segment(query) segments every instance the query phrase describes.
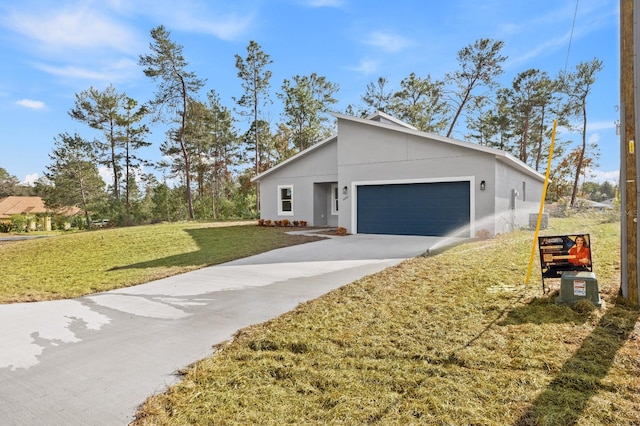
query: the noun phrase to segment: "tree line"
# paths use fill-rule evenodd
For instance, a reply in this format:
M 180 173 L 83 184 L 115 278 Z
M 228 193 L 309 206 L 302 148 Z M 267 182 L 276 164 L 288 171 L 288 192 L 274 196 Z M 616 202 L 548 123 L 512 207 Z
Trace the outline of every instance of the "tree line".
M 48 207 L 79 206 L 89 225 L 92 218 L 107 218 L 122 225 L 166 221 L 206 219 L 256 218 L 259 210 L 259 188 L 251 182 L 251 178 L 332 134 L 336 130 L 329 114 L 337 102 L 338 85 L 315 73 L 285 79 L 275 97 L 281 101 L 280 121 L 274 123 L 267 118 L 268 107 L 273 101 L 270 66 L 274 62 L 256 41 L 250 41 L 243 56 L 235 54 L 235 65 L 242 90 L 232 106 L 224 105 L 214 88 L 202 94 L 207 82 L 190 69 L 181 45 L 175 43 L 164 25 L 152 29 L 148 53 L 138 56 L 145 75 L 155 83 L 155 97 L 142 103 L 111 85 L 101 91 L 93 87 L 75 94 L 75 102 L 68 114 L 100 136 L 94 138 L 65 132 L 57 135 L 44 176 L 28 192 L 42 196 Z M 507 151 L 536 170 L 544 173 L 553 121 L 577 131 L 582 138 L 575 148 L 566 152 L 571 141 L 556 138 L 556 153 L 548 195 L 550 201 L 569 196 L 572 207 L 579 195 L 580 180 L 587 181 L 587 171 L 597 165 L 598 146 L 586 144 L 587 101 L 603 63 L 596 58 L 581 63 L 571 72 L 560 72 L 553 78 L 545 71 L 530 69 L 518 73 L 509 87 L 500 87 L 498 81 L 507 58 L 502 53 L 503 41 L 480 39 L 457 52 L 457 70 L 448 73 L 440 80 L 413 72 L 399 82 L 399 88 L 394 91 L 386 77 L 380 77 L 367 85 L 358 105 L 348 105 L 343 113 L 364 117 L 379 110 L 396 117 L 423 131 L 464 140 Z M 155 163 L 141 156 L 152 130 L 163 130 L 166 136 L 159 148 L 163 159 Z M 0 195 L 18 191 L 11 176 L 0 169 Z M 98 168 L 105 167 L 110 171 L 110 182 L 104 182 Z M 240 131 L 237 126 L 243 117 L 250 123 L 245 131 Z M 141 173 L 150 168 L 157 173 Z

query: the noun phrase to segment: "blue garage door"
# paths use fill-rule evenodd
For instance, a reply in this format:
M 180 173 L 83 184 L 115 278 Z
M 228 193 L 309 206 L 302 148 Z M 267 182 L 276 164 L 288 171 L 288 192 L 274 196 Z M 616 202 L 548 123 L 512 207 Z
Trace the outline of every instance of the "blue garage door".
M 357 186 L 357 233 L 405 235 L 443 236 L 458 228 L 470 224 L 470 183 L 466 181 L 453 182 L 422 183 L 402 184 L 372 185 Z

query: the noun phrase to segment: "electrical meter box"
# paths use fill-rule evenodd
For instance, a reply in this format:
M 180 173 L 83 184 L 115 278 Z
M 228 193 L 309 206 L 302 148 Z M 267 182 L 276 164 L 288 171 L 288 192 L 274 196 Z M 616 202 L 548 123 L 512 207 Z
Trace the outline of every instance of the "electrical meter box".
M 560 292 L 556 302 L 561 303 L 567 303 L 571 304 L 583 299 L 590 300 L 595 306 L 600 307 L 602 303 L 600 298 L 597 280 L 593 272 L 581 271 L 563 271 L 561 278 L 561 283 Z

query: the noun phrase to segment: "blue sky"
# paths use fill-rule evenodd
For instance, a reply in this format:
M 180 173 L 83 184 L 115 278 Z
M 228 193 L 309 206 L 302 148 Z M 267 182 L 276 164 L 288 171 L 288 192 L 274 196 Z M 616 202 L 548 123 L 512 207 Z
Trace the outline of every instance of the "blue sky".
M 271 86 L 274 101 L 284 79 L 314 72 L 339 85 L 337 111 L 344 111 L 348 104 L 359 105 L 368 83 L 385 76 L 394 90 L 411 72 L 437 80 L 457 68 L 456 52 L 481 37 L 504 41 L 503 54 L 507 56 L 501 85 L 508 86 L 518 73 L 534 67 L 555 76 L 561 70 L 573 71 L 578 63 L 597 58 L 605 62 L 588 102 L 588 139 L 599 144 L 601 153 L 595 180 L 617 181 L 620 159 L 616 122 L 619 118 L 619 0 L 451 0 L 447 1 L 401 0 L 394 2 L 350 0 L 132 0 L 20 0 L 0 3 L 0 43 L 2 51 L 0 70 L 0 166 L 25 183 L 43 175 L 56 136 L 64 132 L 92 135 L 87 126 L 71 119 L 67 113 L 74 107 L 75 94 L 92 87 L 102 90 L 110 84 L 142 103 L 152 99 L 155 87 L 138 64 L 139 56 L 148 52 L 151 29 L 162 24 L 171 32 L 171 39 L 184 47 L 183 53 L 191 71 L 207 81 L 203 94 L 214 88 L 225 106 L 232 108 L 242 93 L 233 55 L 245 56 L 247 43 L 254 39 L 273 60 Z M 156 160 L 165 134 L 158 130 L 148 138 L 153 144 L 143 155 Z M 280 107 L 275 103 L 267 112 L 272 122 L 280 121 Z M 580 136 L 559 129 L 558 138 L 579 142 Z M 246 122 L 240 121 L 237 128 L 246 128 Z M 463 131 L 452 136 L 463 140 Z

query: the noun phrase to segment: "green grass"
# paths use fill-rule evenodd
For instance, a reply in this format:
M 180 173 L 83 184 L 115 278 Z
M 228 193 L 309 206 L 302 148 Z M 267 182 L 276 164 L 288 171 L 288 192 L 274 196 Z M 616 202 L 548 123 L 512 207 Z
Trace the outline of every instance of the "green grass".
M 0 303 L 23 302 L 71 298 L 98 292 L 134 285 L 255 254 L 276 248 L 311 241 L 318 238 L 286 235 L 283 228 L 260 227 L 245 222 L 234 224 L 243 226 L 231 226 L 227 223 L 193 223 L 163 224 L 137 227 L 104 229 L 87 232 L 65 234 L 30 240 L 0 243 Z
M 343 287 L 268 322 L 239 331 L 233 340 L 219 346 L 215 355 L 185 369 L 182 381 L 165 392 L 149 398 L 138 412 L 136 425 L 193 425 L 370 424 L 399 425 L 640 425 L 640 328 L 637 310 L 616 297 L 619 287 L 619 223 L 607 223 L 596 217 L 551 220 L 545 235 L 590 232 L 595 272 L 605 304 L 601 310 L 584 304 L 562 307 L 553 302 L 556 291 L 542 295 L 538 263 L 528 286 L 524 285 L 534 233 L 522 230 L 492 239 L 460 245 L 430 257 L 412 259 Z

